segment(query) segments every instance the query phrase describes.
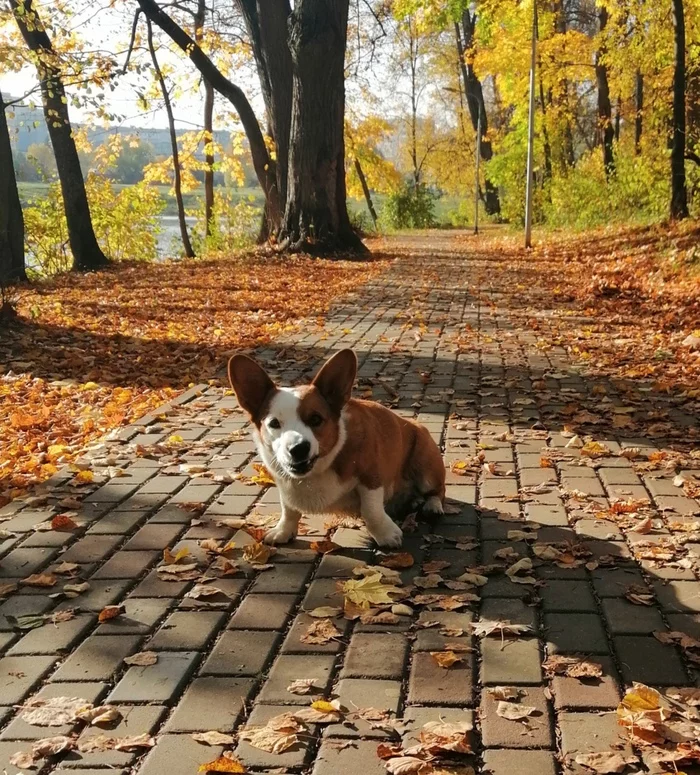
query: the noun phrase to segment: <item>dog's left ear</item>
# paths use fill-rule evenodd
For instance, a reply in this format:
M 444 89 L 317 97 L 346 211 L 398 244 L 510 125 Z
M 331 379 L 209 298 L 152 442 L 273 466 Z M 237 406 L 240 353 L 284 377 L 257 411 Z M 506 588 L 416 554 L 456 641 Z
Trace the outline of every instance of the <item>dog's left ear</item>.
M 357 371 L 357 357 L 351 349 L 344 349 L 333 356 L 325 363 L 311 382 L 323 396 L 333 411 L 339 414 L 350 398 Z

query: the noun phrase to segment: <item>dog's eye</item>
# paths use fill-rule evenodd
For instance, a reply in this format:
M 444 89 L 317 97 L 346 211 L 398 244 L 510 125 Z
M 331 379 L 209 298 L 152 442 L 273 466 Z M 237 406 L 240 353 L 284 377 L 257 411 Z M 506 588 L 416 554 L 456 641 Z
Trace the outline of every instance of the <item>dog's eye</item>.
M 268 427 L 272 429 L 277 429 L 281 428 L 281 424 L 277 418 L 272 418 L 268 420 Z
M 316 413 L 310 416 L 308 423 L 310 427 L 318 427 L 324 422 L 324 418 L 320 414 Z

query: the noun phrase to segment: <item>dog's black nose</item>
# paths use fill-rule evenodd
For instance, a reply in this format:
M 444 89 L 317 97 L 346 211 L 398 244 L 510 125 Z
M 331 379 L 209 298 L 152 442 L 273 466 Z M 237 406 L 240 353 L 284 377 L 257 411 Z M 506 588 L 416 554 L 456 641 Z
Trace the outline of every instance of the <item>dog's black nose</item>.
M 300 462 L 305 460 L 308 458 L 311 446 L 309 441 L 305 440 L 292 445 L 288 450 L 290 455 L 295 462 Z

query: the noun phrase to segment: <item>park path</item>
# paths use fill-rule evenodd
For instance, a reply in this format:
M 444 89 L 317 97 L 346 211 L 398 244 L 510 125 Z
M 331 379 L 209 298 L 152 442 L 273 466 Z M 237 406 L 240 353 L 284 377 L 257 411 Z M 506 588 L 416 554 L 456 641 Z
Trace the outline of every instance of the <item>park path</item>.
M 691 481 L 693 459 L 663 449 L 666 440 L 627 435 L 618 417 L 673 411 L 673 399 L 581 371 L 560 342 L 541 343 L 552 311 L 542 307 L 538 325 L 507 304 L 503 287 L 493 287 L 489 257 L 459 252 L 454 236 L 430 235 L 390 244 L 403 255 L 384 273 L 336 305 L 325 320 L 311 320 L 294 333 L 255 354 L 285 383 L 305 378 L 336 348 L 353 347 L 361 362 L 356 395 L 373 398 L 425 423 L 445 453 L 450 511 L 436 526 L 420 524 L 404 541 L 416 564 L 401 573 L 403 585 L 425 584 L 426 568 L 449 581 L 477 566 L 487 566 L 488 583 L 468 588 L 477 602 L 457 601 L 462 589 L 415 587 L 408 602 L 415 613 L 371 622 L 333 618 L 340 635 L 325 643 L 305 643 L 315 607 L 343 605 L 337 583 L 353 579 L 355 569 L 382 561 L 361 529 L 322 518 L 306 519 L 303 536 L 268 559 L 273 568 L 259 571 L 254 557 L 240 555 L 277 511 L 276 492 L 259 481 L 253 442 L 231 392 L 203 384 L 99 444 L 83 462 L 95 479 L 79 486 L 73 471 L 54 478 L 45 494 L 18 510 L 13 503 L 3 509 L 0 554 L 0 772 L 17 773 L 9 758 L 42 738 L 65 735 L 82 747 L 39 762 L 43 774 L 190 775 L 228 749 L 252 772 L 375 775 L 386 772 L 376 750 L 381 741 L 412 743 L 427 721 L 470 722 L 472 754 L 435 772 L 535 775 L 593 771 L 575 763 L 576 755 L 598 751 L 632 753 L 614 715 L 623 690 L 636 680 L 655 687 L 698 685 L 696 666 L 680 649 L 653 636 L 654 632 L 678 631 L 700 638 L 700 585 L 695 570 L 700 541 L 694 533 L 700 505 L 673 481 L 681 469 Z M 337 697 L 347 714 L 340 723 L 309 725 L 297 744 L 279 754 L 267 753 L 236 734 L 322 697 Z M 35 726 L 22 719 L 18 705 L 33 697 L 71 697 L 118 706 L 122 721 L 102 729 L 69 721 L 61 726 Z M 581 655 L 602 666 L 602 677 L 593 681 L 547 674 L 541 664 L 551 655 Z M 103 734 L 118 737 L 152 734 L 156 746 L 121 752 L 83 745 L 88 737 Z M 73 608 L 75 617 L 18 632 L 11 618 Z M 524 624 L 520 636 L 474 637 L 472 622 Z M 498 686 L 527 709 L 520 721 L 497 714 Z M 389 711 L 404 722 L 396 727 L 359 718 L 355 711 L 368 708 Z M 191 571 L 159 572 L 165 549 L 190 551 L 180 562 Z M 69 510 L 78 529 L 36 531 L 35 526 Z M 228 746 L 195 742 L 192 733 L 213 731 L 234 735 Z M 130 667 L 123 659 L 145 650 L 158 653 L 155 665 Z M 292 694 L 287 688 L 297 679 L 315 679 L 312 695 Z M 329 535 L 340 549 L 323 555 L 310 545 Z M 448 651 L 460 659 L 449 669 L 440 667 L 431 653 Z M 85 581 L 90 585 L 71 599 L 50 594 Z M 535 561 L 512 577 L 502 572 L 521 557 Z M 239 567 L 235 573 L 215 552 L 230 540 L 236 545 L 225 556 Z M 58 582 L 47 588 L 21 582 L 41 573 Z M 98 613 L 115 604 L 124 608 L 114 619 L 98 622 Z M 672 436 L 690 420 L 681 413 L 672 422 Z M 197 581 L 205 569 L 215 579 L 203 587 Z M 415 594 L 434 594 L 433 602 L 418 603 Z

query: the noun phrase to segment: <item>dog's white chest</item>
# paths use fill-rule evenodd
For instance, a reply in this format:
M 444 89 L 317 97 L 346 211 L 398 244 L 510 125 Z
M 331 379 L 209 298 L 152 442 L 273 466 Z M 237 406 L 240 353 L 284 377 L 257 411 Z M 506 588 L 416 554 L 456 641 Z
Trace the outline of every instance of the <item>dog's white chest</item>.
M 343 511 L 359 512 L 359 497 L 356 492 L 357 482 L 354 478 L 342 482 L 334 471 L 327 471 L 317 476 L 312 476 L 301 480 L 279 479 L 277 484 L 282 502 L 303 513 L 310 514 L 319 514 Z

